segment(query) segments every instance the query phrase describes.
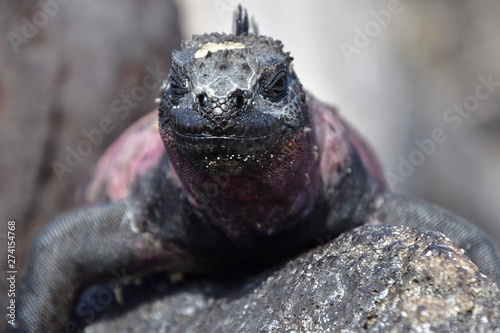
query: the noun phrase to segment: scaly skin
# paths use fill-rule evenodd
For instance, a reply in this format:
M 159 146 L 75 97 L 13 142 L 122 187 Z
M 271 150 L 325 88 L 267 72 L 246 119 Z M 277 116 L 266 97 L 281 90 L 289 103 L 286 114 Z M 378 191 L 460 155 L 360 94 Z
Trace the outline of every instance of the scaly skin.
M 381 170 L 376 159 L 363 141 L 332 109 L 316 100 L 304 91 L 291 66 L 291 57 L 282 51 L 282 44 L 267 37 L 248 34 L 247 16 L 240 14 L 235 35 L 217 34 L 194 36 L 192 41 L 184 42 L 182 50 L 174 53 L 173 69 L 162 87 L 159 113 L 159 134 L 154 115 L 146 116 L 116 142 L 102 159 L 93 178 L 82 193 L 87 203 L 104 200 L 57 217 L 38 238 L 33 246 L 18 300 L 17 332 L 57 332 L 74 330 L 69 316 L 80 292 L 92 284 L 109 281 L 117 271 L 134 277 L 160 268 L 169 272 L 205 273 L 245 264 L 271 264 L 317 244 L 318 237 L 326 239 L 363 224 L 400 224 L 441 231 L 465 249 L 482 272 L 500 282 L 500 254 L 492 241 L 475 227 L 452 215 L 417 199 L 401 196 L 386 190 Z

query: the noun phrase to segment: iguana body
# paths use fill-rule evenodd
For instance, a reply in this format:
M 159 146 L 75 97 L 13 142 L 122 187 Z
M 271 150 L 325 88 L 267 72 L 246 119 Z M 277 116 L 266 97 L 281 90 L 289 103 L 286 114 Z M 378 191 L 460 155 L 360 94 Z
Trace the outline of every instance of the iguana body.
M 317 244 L 317 239 L 340 235 L 343 231 L 365 224 L 401 224 L 441 231 L 466 250 L 483 272 L 500 282 L 500 255 L 492 241 L 475 227 L 446 212 L 418 200 L 397 195 L 385 189 L 382 173 L 375 158 L 359 136 L 329 107 L 319 102 L 304 91 L 291 66 L 292 57 L 282 51 L 282 44 L 267 37 L 249 34 L 246 15 L 239 15 L 235 35 L 213 34 L 193 37 L 192 41 L 184 42 L 182 50 L 174 53 L 171 73 L 162 87 L 158 126 L 152 115 L 146 116 L 114 144 L 100 162 L 95 176 L 84 192 L 87 202 L 101 201 L 56 218 L 38 238 L 33 247 L 18 301 L 18 329 L 23 332 L 59 332 L 72 325 L 68 320 L 79 293 L 92 284 L 109 281 L 114 272 L 124 270 L 128 276 L 140 275 L 159 268 L 171 272 L 204 273 L 244 264 L 273 263 Z

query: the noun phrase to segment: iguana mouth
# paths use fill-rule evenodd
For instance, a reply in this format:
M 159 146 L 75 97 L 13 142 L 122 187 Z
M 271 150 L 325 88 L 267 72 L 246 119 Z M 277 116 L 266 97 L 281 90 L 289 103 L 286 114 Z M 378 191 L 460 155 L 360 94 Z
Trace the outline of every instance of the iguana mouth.
M 204 119 L 172 117 L 170 124 L 172 138 L 174 139 L 179 150 L 189 154 L 214 154 L 221 157 L 225 155 L 259 155 L 264 152 L 272 150 L 279 142 L 284 130 L 277 121 L 270 118 L 261 117 L 256 120 L 252 120 L 247 123 L 241 119 L 229 119 L 228 124 L 212 123 Z
M 168 135 L 171 137 L 170 144 L 173 149 L 194 167 L 203 172 L 208 174 L 232 176 L 242 175 L 262 168 L 268 165 L 273 155 L 278 151 L 284 135 L 284 128 L 275 122 L 272 126 L 249 126 L 246 130 L 228 135 L 215 135 L 205 130 L 203 126 L 175 126 L 177 122 L 172 121 Z
M 189 133 L 183 133 L 173 129 L 173 136 L 176 142 L 177 147 L 184 152 L 188 151 L 192 154 L 215 155 L 238 155 L 242 156 L 255 155 L 260 155 L 265 152 L 270 151 L 279 143 L 281 135 L 281 131 L 275 130 L 267 134 L 260 135 L 230 136 L 220 136 L 204 133 L 195 134 Z
M 279 136 L 279 132 L 277 131 L 269 134 L 256 136 L 224 136 L 204 135 L 200 135 L 184 134 L 176 131 L 175 134 L 179 139 L 191 141 L 195 142 L 196 141 L 208 140 L 235 141 L 241 141 L 239 142 L 248 141 L 259 140 L 268 138 L 276 136 Z
M 190 123 L 182 124 L 180 120 L 174 118 L 171 126 L 174 133 L 182 138 L 186 137 L 199 138 L 243 139 L 250 139 L 269 136 L 280 132 L 277 122 L 261 120 L 262 124 L 235 124 L 236 120 L 228 125 L 222 125 L 225 127 L 217 126 L 213 126 L 209 123 L 199 124 L 194 124 Z M 198 120 L 192 120 L 192 122 L 196 122 Z

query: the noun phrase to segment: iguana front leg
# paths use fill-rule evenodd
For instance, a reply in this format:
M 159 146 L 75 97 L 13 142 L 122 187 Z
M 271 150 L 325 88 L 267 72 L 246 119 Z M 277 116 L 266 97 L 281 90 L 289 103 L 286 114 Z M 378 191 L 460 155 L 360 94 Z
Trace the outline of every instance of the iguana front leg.
M 18 313 L 15 332 L 53 332 L 74 331 L 76 325 L 68 321 L 80 291 L 91 284 L 108 281 L 113 277 L 112 273 L 118 271 L 130 276 L 159 267 L 174 271 L 183 270 L 190 262 L 182 257 L 180 248 L 174 244 L 176 235 L 172 233 L 172 243 L 160 242 L 149 233 L 137 230 L 132 209 L 133 205 L 129 199 L 115 202 L 82 208 L 61 216 L 52 221 L 42 234 L 38 238 L 31 250 L 29 264 L 25 274 L 26 278 L 21 282 L 18 303 Z
M 371 223 L 402 225 L 427 229 L 441 232 L 452 240 L 459 247 L 463 248 L 466 252 L 467 256 L 478 266 L 480 271 L 488 276 L 500 284 L 500 251 L 493 241 L 482 231 L 473 225 L 446 211 L 418 199 L 397 194 L 385 190 L 378 198 L 378 206 L 375 211 L 369 219 Z

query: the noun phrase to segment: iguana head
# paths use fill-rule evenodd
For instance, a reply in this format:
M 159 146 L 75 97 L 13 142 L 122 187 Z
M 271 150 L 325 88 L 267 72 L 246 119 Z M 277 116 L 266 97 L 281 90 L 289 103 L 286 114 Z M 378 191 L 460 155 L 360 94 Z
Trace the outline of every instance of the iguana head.
M 234 34 L 222 34 L 216 33 L 200 35 L 195 35 L 191 41 L 184 41 L 181 50 L 174 52 L 170 75 L 165 81 L 161 89 L 160 120 L 160 130 L 167 150 L 174 154 L 179 154 L 201 172 L 217 175 L 244 175 L 266 166 L 277 153 L 298 133 L 304 129 L 308 120 L 302 87 L 291 66 L 292 58 L 284 52 L 282 42 L 270 38 L 248 32 L 248 21 L 245 12 L 241 11 L 236 20 L 236 28 Z

